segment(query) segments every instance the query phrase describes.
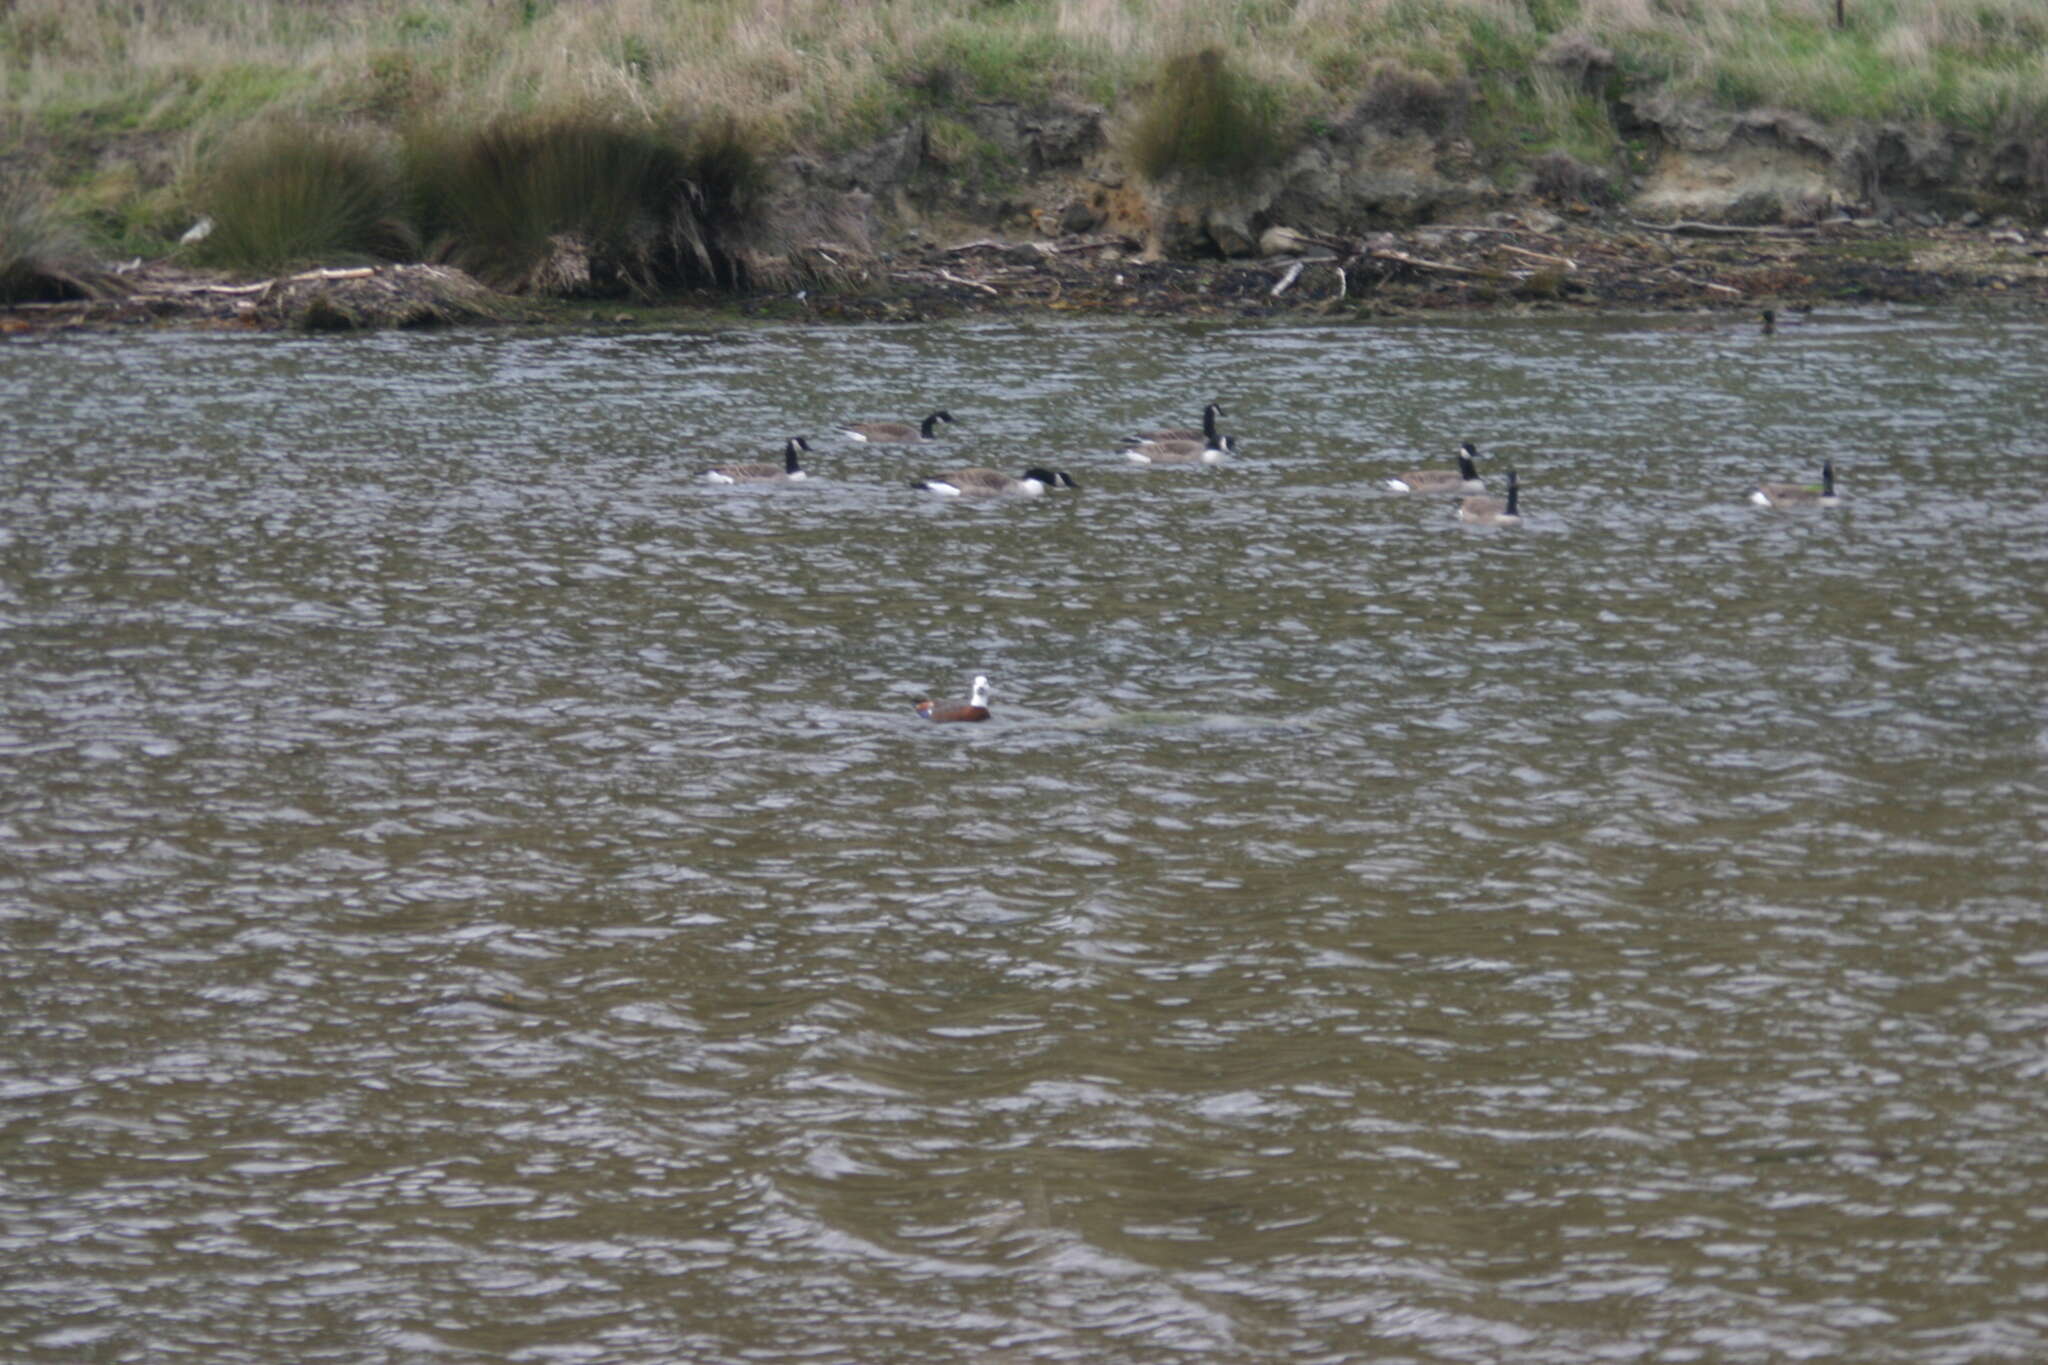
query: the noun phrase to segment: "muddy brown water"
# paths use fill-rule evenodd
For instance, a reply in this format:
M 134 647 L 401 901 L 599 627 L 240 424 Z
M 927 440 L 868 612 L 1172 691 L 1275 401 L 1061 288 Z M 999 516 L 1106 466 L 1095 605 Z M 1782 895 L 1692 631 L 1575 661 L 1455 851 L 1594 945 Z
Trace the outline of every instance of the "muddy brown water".
M 0 1356 L 34 1361 L 1157 1361 L 2016 1360 L 2048 1357 L 2048 871 L 2047 330 L 1993 319 L 1868 312 L 1820 315 L 1780 333 L 1624 318 L 1337 327 L 1022 322 L 696 334 L 46 338 L 0 352 Z M 1464 440 L 1522 476 L 1524 526 L 1482 530 L 1379 482 Z M 1217 396 L 1244 452 L 1219 469 L 1139 470 L 1112 453 L 1127 428 L 1191 421 Z M 908 484 L 957 464 L 1062 467 L 1084 487 L 1034 502 L 942 503 Z M 805 433 L 817 448 L 803 486 L 717 489 L 696 473 Z M 961 421 L 932 451 L 848 448 L 830 425 L 944 408 Z M 1755 478 L 1812 477 L 1833 456 L 1843 505 L 1798 515 L 1748 505 Z M 915 698 L 962 696 L 977 672 L 996 688 L 987 725 L 922 724 Z

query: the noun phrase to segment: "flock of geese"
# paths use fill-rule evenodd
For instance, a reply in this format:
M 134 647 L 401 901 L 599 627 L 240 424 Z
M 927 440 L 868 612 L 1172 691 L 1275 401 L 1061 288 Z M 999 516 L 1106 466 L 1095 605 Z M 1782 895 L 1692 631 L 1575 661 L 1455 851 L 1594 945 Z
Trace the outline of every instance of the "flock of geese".
M 1460 521 L 1474 525 L 1513 526 L 1521 521 L 1517 472 L 1511 467 L 1506 472 L 1506 498 L 1489 496 L 1477 469 L 1478 449 L 1468 440 L 1459 446 L 1456 469 L 1411 469 L 1384 480 L 1385 488 L 1398 493 L 1463 494 L 1455 513 Z M 1173 428 L 1144 432 L 1122 439 L 1118 448 L 1133 464 L 1162 466 L 1216 464 L 1236 452 L 1235 439 L 1219 430 L 1218 419 L 1228 415 L 1218 403 L 1206 404 L 1200 428 Z M 1080 487 L 1066 471 L 1033 466 L 1016 477 L 988 467 L 968 467 L 914 480 L 913 486 L 945 497 L 1039 496 L 1053 489 Z M 955 423 L 951 413 L 938 409 L 918 423 L 879 421 L 845 424 L 835 429 L 848 442 L 884 445 L 916 445 L 940 441 L 939 426 Z M 797 435 L 786 440 L 783 461 L 724 465 L 705 471 L 708 481 L 723 484 L 799 481 L 807 477 L 800 458 L 812 450 L 808 439 Z M 1763 482 L 1749 495 L 1752 503 L 1775 508 L 1830 507 L 1839 502 L 1831 459 L 1823 462 L 1820 484 Z M 921 699 L 915 705 L 917 715 L 934 722 L 973 722 L 989 720 L 990 685 L 986 676 L 976 676 L 969 700 L 944 702 Z

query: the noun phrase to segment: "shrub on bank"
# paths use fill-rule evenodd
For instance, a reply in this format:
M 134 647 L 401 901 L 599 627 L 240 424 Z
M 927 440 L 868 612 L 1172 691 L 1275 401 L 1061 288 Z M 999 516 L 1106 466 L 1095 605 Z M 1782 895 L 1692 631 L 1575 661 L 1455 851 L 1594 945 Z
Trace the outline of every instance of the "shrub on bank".
M 671 286 L 733 286 L 741 277 L 740 248 L 765 177 L 760 159 L 735 127 L 726 124 L 683 134 L 617 124 L 579 113 L 505 118 L 471 129 L 420 129 L 407 139 L 406 163 L 419 221 L 435 256 L 451 261 L 502 289 L 563 295 L 655 294 Z
M 1126 151 L 1134 170 L 1154 182 L 1176 176 L 1220 180 L 1248 175 L 1276 163 L 1284 147 L 1277 94 L 1233 69 L 1223 49 L 1213 47 L 1171 58 L 1126 133 Z
M 81 232 L 55 209 L 45 189 L 21 172 L 0 168 L 0 303 L 43 302 L 98 296 L 112 291 L 110 278 L 90 263 Z
M 195 199 L 214 224 L 210 234 L 194 245 L 193 258 L 204 263 L 247 269 L 283 270 L 298 265 L 413 258 L 418 238 L 403 215 L 404 193 L 395 162 L 384 141 L 362 132 L 293 122 L 270 127 L 229 146 L 201 178 Z

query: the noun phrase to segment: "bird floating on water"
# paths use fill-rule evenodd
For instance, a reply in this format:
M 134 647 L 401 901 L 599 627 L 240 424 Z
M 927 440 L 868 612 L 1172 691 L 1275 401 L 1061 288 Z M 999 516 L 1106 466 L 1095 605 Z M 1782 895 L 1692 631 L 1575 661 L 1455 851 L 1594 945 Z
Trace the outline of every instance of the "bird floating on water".
M 974 680 L 971 696 L 968 701 L 935 702 L 928 698 L 918 700 L 914 706 L 919 717 L 934 722 L 977 722 L 989 720 L 991 713 L 988 707 L 991 691 L 987 677 L 978 675 Z
M 948 411 L 938 410 L 930 414 L 919 424 L 890 421 L 851 423 L 836 428 L 842 435 L 855 442 L 883 444 L 908 444 L 937 440 L 936 428 L 939 423 L 953 424 L 955 420 Z
M 1459 492 L 1476 494 L 1484 492 L 1485 485 L 1478 474 L 1475 461 L 1478 453 L 1475 445 L 1469 441 L 1462 443 L 1457 458 L 1457 470 L 1431 469 L 1410 470 L 1385 481 L 1386 488 L 1398 492 L 1444 493 Z
M 1033 467 L 1016 478 L 994 469 L 977 467 L 956 470 L 946 474 L 913 481 L 913 486 L 944 496 L 991 496 L 1008 495 L 1036 497 L 1053 488 L 1079 488 L 1078 483 L 1064 471 Z
M 1822 480 L 1819 485 L 1773 482 L 1762 483 L 1750 494 L 1750 500 L 1758 505 L 1778 508 L 1799 507 L 1826 507 L 1838 505 L 1839 501 L 1832 461 L 1825 459 L 1822 468 Z
M 784 463 L 780 466 L 769 463 L 745 463 L 711 468 L 705 475 L 708 481 L 721 484 L 748 482 L 801 481 L 807 477 L 799 462 L 799 451 L 809 452 L 810 447 L 805 437 L 790 437 L 786 442 Z
M 1483 525 L 1517 525 L 1521 519 L 1518 504 L 1518 480 L 1515 470 L 1511 468 L 1507 472 L 1507 496 L 1505 502 L 1489 496 L 1476 496 L 1463 499 L 1456 514 L 1461 522 Z

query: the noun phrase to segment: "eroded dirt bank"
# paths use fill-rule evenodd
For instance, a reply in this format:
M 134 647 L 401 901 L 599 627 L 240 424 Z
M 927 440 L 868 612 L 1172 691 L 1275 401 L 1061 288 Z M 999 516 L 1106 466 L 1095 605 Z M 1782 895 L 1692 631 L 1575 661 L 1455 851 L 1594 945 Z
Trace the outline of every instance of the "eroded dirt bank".
M 0 309 L 0 331 L 17 335 L 54 329 L 165 325 L 326 331 L 520 322 L 639 324 L 678 311 L 786 319 L 905 321 L 1013 311 L 1245 317 L 1308 315 L 1338 318 L 1495 309 L 1748 311 L 1878 303 L 1937 304 L 1973 300 L 2048 314 L 2048 239 L 2016 228 L 1924 228 L 1842 220 L 1801 228 L 1582 221 L 1537 209 L 1490 214 L 1484 222 L 1425 226 L 1350 239 L 1280 230 L 1267 232 L 1267 254 L 1229 260 L 1159 260 L 1137 239 L 1114 234 L 906 241 L 895 249 L 844 261 L 831 287 L 777 288 L 665 301 L 658 309 L 612 301 L 539 301 L 496 294 L 457 270 L 432 265 L 310 271 L 257 281 L 151 265 L 118 277 L 118 294 Z
M 750 286 L 736 293 L 644 300 L 511 298 L 436 264 L 311 270 L 267 280 L 198 273 L 162 263 L 112 267 L 43 299 L 0 310 L 0 333 L 149 324 L 323 330 L 531 321 L 626 324 L 680 311 L 797 319 L 900 320 L 1011 311 L 1360 317 L 1473 309 L 1784 310 L 1833 304 L 1983 302 L 2048 312 L 2048 151 L 1905 128 L 1822 129 L 1790 115 L 1628 105 L 1612 112 L 1637 138 L 1637 165 L 1626 173 L 1549 159 L 1508 185 L 1480 166 L 1463 134 L 1458 92 L 1408 93 L 1370 95 L 1350 117 L 1262 173 L 1227 187 L 1139 183 L 1121 167 L 1105 109 L 1070 104 L 1042 110 L 992 103 L 973 108 L 976 137 L 999 153 L 1007 178 L 961 166 L 916 125 L 827 162 L 792 156 L 779 167 L 763 230 L 733 254 Z

